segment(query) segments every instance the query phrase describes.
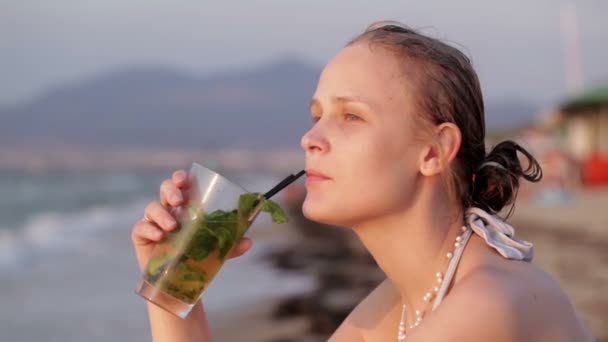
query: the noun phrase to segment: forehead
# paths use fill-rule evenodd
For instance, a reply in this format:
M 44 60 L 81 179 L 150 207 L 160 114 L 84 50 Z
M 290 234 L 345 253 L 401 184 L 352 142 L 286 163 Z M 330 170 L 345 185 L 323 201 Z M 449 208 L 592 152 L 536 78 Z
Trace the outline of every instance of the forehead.
M 371 48 L 367 42 L 359 42 L 344 48 L 333 58 L 328 63 L 321 74 L 315 97 L 321 99 L 332 96 L 348 96 L 357 98 L 373 107 L 387 106 L 391 104 L 405 106 L 410 100 L 410 88 L 404 69 L 408 66 L 403 62 L 399 62 L 392 53 L 385 49 L 378 47 Z

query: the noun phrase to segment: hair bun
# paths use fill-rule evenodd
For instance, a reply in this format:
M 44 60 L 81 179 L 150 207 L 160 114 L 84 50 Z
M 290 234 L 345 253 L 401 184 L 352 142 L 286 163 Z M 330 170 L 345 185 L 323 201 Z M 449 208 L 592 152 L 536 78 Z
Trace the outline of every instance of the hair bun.
M 528 181 L 533 182 L 539 182 L 542 178 L 542 170 L 538 162 L 529 152 L 513 141 L 504 141 L 495 146 L 476 169 L 473 176 L 472 198 L 473 204 L 493 214 L 500 212 L 504 207 L 514 202 L 519 186 L 519 179 L 522 177 Z M 521 152 L 527 159 L 528 166 L 524 170 L 519 159 L 517 152 Z M 506 216 L 510 216 L 512 208 Z

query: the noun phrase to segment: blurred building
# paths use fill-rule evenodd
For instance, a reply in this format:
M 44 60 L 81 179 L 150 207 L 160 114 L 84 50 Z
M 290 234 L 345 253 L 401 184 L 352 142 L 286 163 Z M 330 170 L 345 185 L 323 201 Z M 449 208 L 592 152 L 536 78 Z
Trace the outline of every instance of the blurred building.
M 608 185 L 608 81 L 589 89 L 574 97 L 565 101 L 554 111 L 545 115 L 539 126 L 543 131 L 550 132 L 556 139 L 563 153 L 580 169 L 581 181 L 585 186 Z

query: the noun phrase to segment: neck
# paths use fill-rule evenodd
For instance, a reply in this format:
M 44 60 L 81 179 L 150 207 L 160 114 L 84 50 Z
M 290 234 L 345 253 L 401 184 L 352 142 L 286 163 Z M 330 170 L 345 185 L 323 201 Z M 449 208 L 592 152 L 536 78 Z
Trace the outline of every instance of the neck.
M 449 203 L 446 197 L 437 194 L 427 193 L 420 196 L 414 204 L 406 209 L 356 225 L 353 229 L 379 266 L 400 292 L 403 303 L 407 307 L 408 315 L 415 310 L 423 310 L 427 303 L 423 299 L 424 295 L 438 285 L 436 276 L 437 272 L 445 273 L 449 261 L 445 254 L 454 249 L 455 237 L 460 234 L 463 222 L 463 214 L 450 215 L 450 208 L 443 203 Z

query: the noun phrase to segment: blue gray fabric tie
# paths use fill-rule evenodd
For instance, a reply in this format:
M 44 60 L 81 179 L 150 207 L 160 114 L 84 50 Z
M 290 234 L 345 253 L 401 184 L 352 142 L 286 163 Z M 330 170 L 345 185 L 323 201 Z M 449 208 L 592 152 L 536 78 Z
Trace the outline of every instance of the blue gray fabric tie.
M 510 259 L 527 261 L 529 262 L 533 259 L 534 253 L 534 249 L 532 243 L 514 238 L 514 229 L 500 218 L 476 207 L 471 207 L 466 210 L 465 217 L 466 224 L 478 235 L 482 237 L 488 245 L 492 247 L 504 257 Z

